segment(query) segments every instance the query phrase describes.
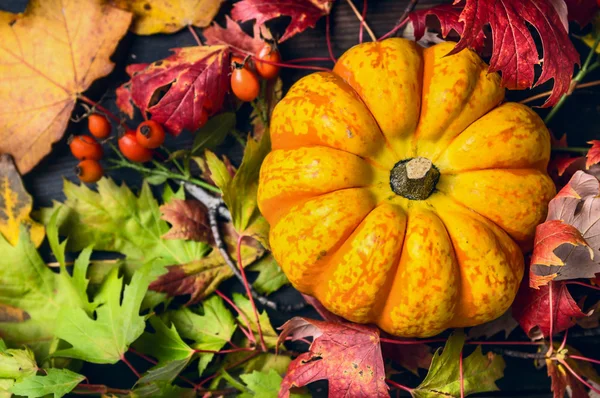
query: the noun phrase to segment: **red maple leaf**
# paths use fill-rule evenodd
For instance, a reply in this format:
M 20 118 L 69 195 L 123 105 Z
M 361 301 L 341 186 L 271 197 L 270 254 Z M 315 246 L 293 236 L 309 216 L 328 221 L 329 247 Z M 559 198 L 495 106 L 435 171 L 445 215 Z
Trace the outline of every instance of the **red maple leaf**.
M 567 7 L 563 1 L 545 0 L 467 0 L 458 20 L 463 24 L 460 28 L 454 20 L 454 14 L 447 5 L 439 11 L 426 12 L 417 11 L 426 14 L 418 20 L 424 21 L 426 15 L 440 16 L 442 29 L 455 29 L 462 37 L 451 53 L 455 53 L 468 47 L 476 49 L 481 46 L 484 26 L 489 25 L 492 32 L 493 49 L 489 68 L 491 72 L 500 71 L 502 75 L 502 82 L 508 89 L 523 89 L 542 84 L 554 78 L 554 87 L 550 96 L 542 106 L 546 107 L 555 105 L 562 95 L 569 91 L 574 64 L 579 64 L 579 55 L 568 36 Z M 544 60 L 540 59 L 534 39 L 529 30 L 529 25 L 536 29 L 541 40 Z M 542 63 L 542 72 L 536 82 L 534 66 Z M 455 0 L 455 6 L 463 0 Z
M 221 27 L 215 22 L 211 27 L 204 29 L 202 33 L 206 40 L 206 44 L 211 45 L 224 45 L 229 46 L 230 50 L 237 55 L 244 56 L 258 53 L 264 45 L 264 41 L 260 39 L 260 34 L 256 24 L 255 28 L 254 37 L 247 34 L 241 29 L 239 25 L 228 16 L 226 16 L 225 27 Z M 263 36 L 270 36 L 264 28 Z
M 433 357 L 431 347 L 425 344 L 404 344 L 382 343 L 382 349 L 384 357 L 391 360 L 418 376 L 418 369 L 429 369 Z
M 537 289 L 530 288 L 527 283 L 522 283 L 512 307 L 512 311 L 513 315 L 525 332 L 532 338 L 548 337 L 550 330 L 550 323 L 552 318 L 553 326 L 553 333 L 559 333 L 573 326 L 575 323 L 574 319 L 587 316 L 581 310 L 570 294 L 564 282 L 551 282 L 552 290 L 552 311 L 550 311 L 550 286 L 547 285 Z
M 121 110 L 131 116 L 133 112 L 132 103 L 138 107 L 142 113 L 149 112 L 154 120 L 162 124 L 172 135 L 178 135 L 184 128 L 194 132 L 206 122 L 207 117 L 221 110 L 225 96 L 229 88 L 229 51 L 227 46 L 197 46 L 193 47 L 173 49 L 174 54 L 167 58 L 148 64 L 129 65 L 127 71 L 132 79 L 117 90 L 117 104 Z
M 305 30 L 309 27 L 314 27 L 317 21 L 322 17 L 329 14 L 332 4 L 332 0 L 243 0 L 235 4 L 231 12 L 233 19 L 243 22 L 255 19 L 258 26 L 262 25 L 267 21 L 282 16 L 287 16 L 291 17 L 291 21 L 280 41 L 282 42 L 295 35 Z
M 589 169 L 591 166 L 596 164 L 600 162 L 600 140 L 592 140 L 587 143 L 592 145 L 587 154 L 586 169 Z
M 464 25 L 459 19 L 463 8 L 449 4 L 444 4 L 425 9 L 417 10 L 410 13 L 409 18 L 413 25 L 415 40 L 421 39 L 425 33 L 427 25 L 426 24 L 428 16 L 436 16 L 440 23 L 442 37 L 446 38 L 453 29 L 457 34 L 462 36 Z M 470 47 L 478 51 L 482 49 L 484 45 L 485 35 L 482 29 Z
M 582 171 L 577 171 L 566 186 L 550 201 L 548 215 L 546 221 L 537 227 L 530 270 L 530 286 L 534 288 L 545 285 L 552 280 L 565 280 L 581 278 L 593 278 L 595 274 L 600 272 L 600 221 L 600 181 L 595 177 Z
M 389 397 L 388 388 L 385 382 L 385 372 L 381 349 L 379 334 L 379 329 L 370 326 L 348 323 L 334 323 L 294 317 L 282 326 L 282 332 L 279 338 L 279 342 L 284 342 L 289 335 L 294 340 L 312 336 L 314 340 L 310 347 L 308 352 L 302 354 L 292 361 L 282 382 L 279 397 L 284 398 L 289 397 L 289 388 L 300 387 L 319 380 L 329 380 L 329 397 Z
M 565 0 L 568 10 L 568 19 L 576 22 L 582 27 L 588 24 L 592 19 L 595 13 L 598 8 L 597 0 Z

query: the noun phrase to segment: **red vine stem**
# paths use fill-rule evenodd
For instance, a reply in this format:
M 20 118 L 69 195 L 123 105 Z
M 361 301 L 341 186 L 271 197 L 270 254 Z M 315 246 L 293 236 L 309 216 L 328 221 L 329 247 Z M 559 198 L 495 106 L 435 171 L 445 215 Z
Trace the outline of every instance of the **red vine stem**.
M 409 19 L 410 18 L 406 17 L 389 32 L 384 35 L 377 40 L 380 41 L 381 41 L 393 35 L 394 34 L 406 24 L 409 20 Z
M 233 307 L 243 320 L 247 326 L 249 330 L 246 329 L 240 325 L 240 328 L 242 331 L 251 342 L 256 343 L 255 338 L 251 331 L 251 325 L 248 318 L 246 316 L 233 301 L 226 296 L 218 290 L 215 290 L 215 293 L 224 300 L 231 306 Z
M 465 397 L 464 390 L 464 382 L 463 363 L 463 350 L 460 351 L 459 360 L 459 373 L 460 393 L 460 398 L 464 398 Z
M 564 366 L 569 372 L 583 384 L 587 387 L 591 389 L 593 391 L 600 394 L 600 390 L 599 390 L 586 381 L 580 376 L 570 367 L 566 361 L 562 360 L 558 360 L 558 362 Z
M 532 96 L 520 101 L 519 103 L 524 104 L 526 104 L 535 100 L 544 98 L 552 94 L 552 91 L 548 91 Z M 580 89 L 597 86 L 600 85 L 600 80 L 590 82 L 586 83 L 578 84 L 573 87 L 573 90 Z
M 598 360 L 582 356 L 576 355 L 569 355 L 569 358 L 577 360 L 580 360 L 593 363 L 596 364 L 600 364 L 600 360 Z
M 314 62 L 327 61 L 331 61 L 331 57 L 312 57 L 308 58 L 299 58 L 285 61 L 287 62 L 285 63 L 292 64 L 307 62 Z
M 84 102 L 90 105 L 99 110 L 118 124 L 121 124 L 121 119 L 120 119 L 110 111 L 106 108 L 102 106 L 98 103 L 92 100 L 86 96 L 84 95 L 79 95 L 78 98 L 79 99 Z
M 194 27 L 191 25 L 187 25 L 188 29 L 194 38 L 198 46 L 202 46 L 202 43 L 200 39 L 195 31 Z
M 549 348 L 547 355 L 548 357 L 552 356 L 553 350 L 553 324 L 554 320 L 553 303 L 553 291 L 552 287 L 553 283 L 551 281 L 548 286 L 549 286 L 549 307 L 550 313 L 549 334 L 549 343 L 550 341 Z
M 348 3 L 352 10 L 355 14 L 357 18 L 365 29 L 374 43 L 377 39 L 375 35 L 361 14 L 353 3 L 352 0 L 346 0 L 347 4 Z
M 333 53 L 331 40 L 330 27 L 330 15 L 328 14 L 326 18 L 326 41 L 330 58 L 331 61 L 335 63 L 337 60 L 335 57 Z
M 322 67 L 315 66 L 297 65 L 282 63 L 275 62 L 266 60 L 261 58 L 260 62 L 263 63 L 282 67 L 286 68 L 297 69 L 311 70 L 322 71 L 331 71 L 330 69 Z M 256 57 L 254 55 L 250 54 L 255 61 L 256 61 Z
M 225 370 L 229 370 L 238 366 L 261 354 L 260 352 L 254 352 L 254 353 L 243 359 L 225 368 Z M 202 385 L 218 376 L 218 372 L 214 374 L 201 381 L 196 385 L 194 389 L 198 390 Z
M 560 345 L 558 350 L 559 352 L 563 350 L 566 345 L 568 333 L 569 330 L 567 328 L 565 331 L 561 345 Z
M 406 386 L 400 384 L 389 379 L 386 379 L 385 381 L 392 386 L 397 388 L 408 392 L 411 393 L 413 389 Z
M 252 307 L 255 316 L 261 347 L 263 351 L 267 351 L 266 345 L 264 339 L 260 323 L 259 314 L 253 298 L 247 278 L 245 272 L 242 261 L 241 252 L 241 244 L 245 236 L 243 235 L 238 236 L 236 252 L 237 257 L 238 267 L 242 276 L 245 290 Z
M 367 12 L 368 4 L 368 0 L 363 0 L 363 8 L 361 16 L 362 16 L 363 20 L 365 20 Z M 365 24 L 361 23 L 359 29 L 359 43 L 363 43 L 363 39 L 364 25 Z
M 584 283 L 585 282 L 572 281 L 568 281 L 564 283 L 567 285 L 578 285 L 586 287 L 592 289 L 596 290 L 600 290 L 600 287 Z
M 139 380 L 141 377 L 140 373 L 136 370 L 133 366 L 125 357 L 125 355 L 124 354 L 121 358 L 121 361 L 126 364 L 135 375 Z

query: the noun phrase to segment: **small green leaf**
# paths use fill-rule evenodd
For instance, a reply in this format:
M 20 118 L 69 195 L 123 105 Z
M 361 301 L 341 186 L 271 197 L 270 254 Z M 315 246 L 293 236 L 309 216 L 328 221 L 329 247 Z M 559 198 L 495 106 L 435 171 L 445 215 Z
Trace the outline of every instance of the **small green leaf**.
M 217 296 L 212 296 L 203 302 L 203 315 L 196 314 L 188 308 L 184 308 L 170 312 L 169 317 L 179 332 L 181 336 L 194 341 L 193 348 L 199 350 L 203 350 L 218 351 L 229 342 L 236 328 L 236 324 L 232 315 L 225 306 L 222 299 Z M 215 354 L 210 353 L 200 353 L 199 366 L 199 373 L 201 376 Z
M 259 293 L 266 294 L 270 294 L 278 290 L 283 286 L 290 283 L 289 281 L 278 264 L 277 263 L 272 255 L 269 255 L 264 257 L 248 268 L 249 270 L 259 272 L 258 276 L 252 285 Z
M 224 162 L 218 158 L 216 154 L 208 150 L 205 153 L 206 163 L 209 169 L 211 174 L 211 178 L 215 183 L 221 190 L 226 187 L 230 184 L 233 178 L 229 172 Z
M 58 314 L 56 336 L 69 343 L 72 347 L 56 352 L 54 356 L 80 359 L 89 362 L 103 364 L 114 364 L 121 359 L 131 343 L 137 339 L 144 331 L 145 325 L 144 317 L 139 315 L 140 307 L 150 281 L 150 263 L 134 273 L 130 284 L 125 287 L 121 304 L 121 294 L 124 280 L 118 276 L 118 268 L 111 271 L 98 294 L 100 306 L 96 310 L 96 318 L 92 318 L 81 309 L 77 308 L 62 308 Z
M 418 387 L 412 390 L 411 394 L 416 398 L 430 398 L 455 397 L 460 396 L 460 376 L 459 359 L 465 340 L 465 336 L 462 330 L 454 333 L 448 340 L 443 350 L 439 348 L 434 355 L 428 374 L 425 379 Z M 490 352 L 486 356 L 482 354 L 481 346 L 478 346 L 474 352 L 463 360 L 463 379 L 465 396 L 480 392 L 497 391 L 498 388 L 494 382 L 502 378 L 505 364 L 501 356 L 496 355 Z
M 148 184 L 153 185 L 159 185 L 163 184 L 167 181 L 167 177 L 163 175 L 157 175 L 153 174 L 146 177 L 145 180 Z
M 174 191 L 173 190 L 169 184 L 165 184 L 162 197 L 163 203 L 169 203 L 172 199 L 176 199 L 185 200 L 186 196 L 185 194 L 185 190 L 183 186 L 180 186 L 178 190 L 176 192 Z
M 236 122 L 236 114 L 233 112 L 226 112 L 215 116 L 208 120 L 206 124 L 195 132 L 195 139 L 191 151 L 193 155 L 199 155 L 199 152 L 205 149 L 213 149 L 223 142 L 226 136 L 235 128 Z
M 0 338 L 0 379 L 9 379 L 18 381 L 22 379 L 36 374 L 37 370 L 37 364 L 33 353 L 30 349 L 26 347 L 22 349 L 7 349 L 5 343 Z
M 147 372 L 137 383 L 142 384 L 154 381 L 165 381 L 172 382 L 189 363 L 195 351 L 185 343 L 179 335 L 174 325 L 169 328 L 161 319 L 155 316 L 150 318 L 150 323 L 156 333 L 145 332 L 134 344 L 135 349 L 143 353 L 153 356 L 159 360 L 158 364 Z
M 17 383 L 11 388 L 11 392 L 16 395 L 32 398 L 43 397 L 53 393 L 54 398 L 60 398 L 72 391 L 77 385 L 85 379 L 85 377 L 67 369 L 61 369 L 51 368 L 46 370 L 47 375 L 36 375 L 30 376 Z
M 270 369 L 261 372 L 257 371 L 253 371 L 252 373 L 239 375 L 244 382 L 251 393 L 244 393 L 238 396 L 240 398 L 249 398 L 253 397 L 268 398 L 277 398 L 280 390 L 281 383 L 283 379 L 274 369 Z M 310 398 L 311 394 L 300 394 L 292 393 L 289 397 L 296 398 Z

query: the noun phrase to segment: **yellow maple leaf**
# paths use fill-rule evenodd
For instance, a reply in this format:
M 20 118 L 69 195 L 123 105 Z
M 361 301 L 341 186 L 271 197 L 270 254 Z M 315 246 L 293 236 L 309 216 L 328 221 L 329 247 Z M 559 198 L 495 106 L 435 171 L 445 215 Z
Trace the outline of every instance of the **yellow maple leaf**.
M 134 13 L 134 22 L 131 27 L 131 31 L 139 35 L 150 35 L 158 33 L 173 33 L 189 25 L 200 27 L 205 27 L 210 24 L 218 12 L 223 0 L 114 0 L 114 4 L 118 6 Z
M 62 137 L 78 95 L 87 89 L 93 81 L 111 72 L 114 66 L 109 58 L 130 24 L 132 17 L 130 13 L 108 5 L 102 0 L 31 0 L 24 14 L 14 14 L 0 11 L 0 153 L 12 153 L 19 170 L 23 174 L 31 170 L 51 149 L 52 144 Z
M 19 174 L 14 164 L 10 155 L 4 154 L 0 156 L 0 232 L 6 239 L 10 243 L 14 246 L 18 243 L 20 228 L 22 224 L 28 229 L 32 241 L 36 247 L 40 245 L 44 239 L 45 233 L 45 228 L 40 224 L 34 221 L 30 217 L 30 213 L 32 209 L 32 199 L 25 189 Z

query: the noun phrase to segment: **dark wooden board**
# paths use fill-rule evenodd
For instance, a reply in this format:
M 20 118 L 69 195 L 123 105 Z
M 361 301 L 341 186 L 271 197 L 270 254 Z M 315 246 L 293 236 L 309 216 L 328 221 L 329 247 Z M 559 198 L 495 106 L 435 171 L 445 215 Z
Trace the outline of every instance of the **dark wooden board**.
M 128 78 L 123 70 L 127 64 L 139 62 L 151 62 L 168 56 L 171 48 L 196 45 L 187 29 L 175 34 L 144 37 L 128 34 L 122 42 L 113 58 L 117 65 L 114 72 L 110 76 L 95 83 L 87 94 L 97 100 L 107 91 L 104 104 L 116 112 L 114 104 L 114 89 Z M 62 182 L 64 178 L 74 180 L 73 168 L 77 162 L 70 156 L 65 137 L 85 131 L 85 126 L 71 123 L 63 140 L 55 145 L 52 153 L 24 177 L 26 187 L 34 197 L 36 207 L 47 206 L 54 200 L 62 200 Z M 557 136 L 567 133 L 571 145 L 582 145 L 590 139 L 600 138 L 600 125 L 597 121 L 600 104 L 600 89 L 587 89 L 575 92 L 571 98 L 550 126 Z M 504 378 L 498 383 L 502 391 L 478 396 L 526 397 L 550 397 L 549 382 L 544 369 L 536 371 L 531 360 L 506 358 L 507 365 Z M 321 19 L 315 29 L 310 29 L 282 44 L 281 49 L 284 59 L 329 56 L 325 39 L 325 20 Z M 358 42 L 358 21 L 348 5 L 343 0 L 339 0 L 334 9 L 331 20 L 333 51 L 336 57 Z M 381 36 L 392 28 L 407 4 L 408 0 L 369 0 L 367 20 L 376 35 Z M 124 365 L 114 365 L 118 368 L 103 366 L 89 366 L 86 370 L 92 382 L 107 383 L 114 387 L 129 387 L 133 381 Z M 595 338 L 569 340 L 572 344 L 591 357 L 600 358 L 599 339 Z M 116 180 L 123 181 L 133 188 L 139 188 L 141 181 L 140 176 L 133 172 L 120 171 L 109 173 Z M 241 159 L 241 148 L 230 138 L 218 150 L 223 153 L 227 153 L 236 164 Z M 0 9 L 15 12 L 24 10 L 27 0 L 0 0 Z M 285 89 L 308 72 L 287 69 L 282 72 Z M 550 89 L 551 83 L 538 88 L 532 92 L 509 92 L 507 98 L 517 100 Z M 298 299 L 298 294 L 289 288 L 275 294 L 276 299 L 282 301 L 293 301 Z M 193 138 L 190 133 L 185 133 L 176 140 L 170 140 L 169 147 L 186 147 Z M 241 291 L 240 285 L 233 281 L 227 281 L 222 289 Z M 217 19 L 222 22 L 232 5 L 227 1 Z M 284 314 L 271 314 L 276 324 L 281 324 L 290 315 Z M 283 18 L 271 26 L 276 30 L 284 28 L 289 19 Z M 418 8 L 428 7 L 440 1 L 424 0 L 419 3 Z M 408 375 L 405 382 L 409 385 L 416 385 L 418 378 Z M 311 310 L 305 310 L 296 315 L 315 315 Z M 524 338 L 522 332 L 516 331 L 512 338 Z M 246 132 L 248 127 L 242 120 L 239 127 Z M 579 43 L 575 44 L 586 55 L 586 48 Z M 588 80 L 600 78 L 599 71 Z M 538 108 L 539 113 L 543 116 L 547 111 Z M 141 369 L 144 362 L 135 362 Z M 357 7 L 362 2 L 354 0 Z

